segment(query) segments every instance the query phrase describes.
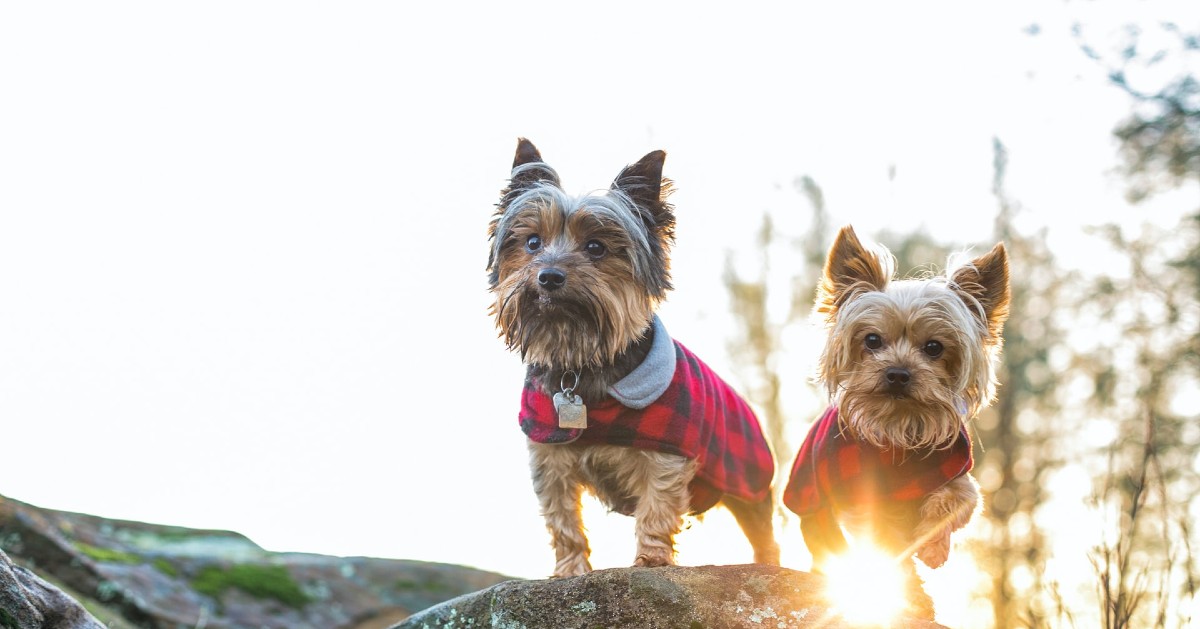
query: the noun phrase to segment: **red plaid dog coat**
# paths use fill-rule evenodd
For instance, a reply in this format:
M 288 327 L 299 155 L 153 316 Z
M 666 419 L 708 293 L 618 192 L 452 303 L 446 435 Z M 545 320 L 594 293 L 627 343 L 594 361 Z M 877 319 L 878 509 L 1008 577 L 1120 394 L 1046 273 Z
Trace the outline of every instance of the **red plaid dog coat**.
M 918 500 L 971 470 L 973 466 L 971 442 L 965 428 L 961 428 L 958 436 L 950 447 L 927 452 L 882 450 L 857 441 L 840 430 L 837 407 L 830 407 L 811 428 L 795 459 L 783 497 L 784 504 L 797 515 L 806 516 L 841 505 L 860 506 L 890 502 Z
M 745 401 L 693 354 L 677 342 L 673 342 L 675 361 L 674 375 L 665 391 L 644 409 L 632 408 L 611 397 L 587 406 L 587 429 L 560 429 L 552 400 L 532 377 L 526 380 L 519 417 L 521 429 L 533 441 L 546 444 L 618 445 L 679 455 L 697 460 L 697 473 L 690 486 L 692 513 L 700 513 L 714 506 L 725 493 L 747 501 L 763 500 L 768 494 L 774 471 L 773 457 L 754 413 Z M 613 505 L 615 510 L 631 516 L 633 504 Z

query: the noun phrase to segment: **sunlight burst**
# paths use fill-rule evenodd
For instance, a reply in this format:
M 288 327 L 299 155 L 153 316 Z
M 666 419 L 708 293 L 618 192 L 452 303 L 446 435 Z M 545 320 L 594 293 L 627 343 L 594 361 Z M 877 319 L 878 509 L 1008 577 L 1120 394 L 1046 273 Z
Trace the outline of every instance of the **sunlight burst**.
M 872 547 L 860 547 L 830 560 L 825 570 L 827 577 L 827 591 L 835 612 L 851 624 L 866 626 L 876 626 L 889 625 L 905 605 L 904 579 L 893 558 Z

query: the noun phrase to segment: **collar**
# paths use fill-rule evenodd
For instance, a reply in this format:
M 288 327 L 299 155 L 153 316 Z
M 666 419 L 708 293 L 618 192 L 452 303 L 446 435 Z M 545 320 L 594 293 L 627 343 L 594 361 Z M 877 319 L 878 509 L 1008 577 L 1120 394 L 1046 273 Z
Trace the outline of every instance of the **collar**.
M 635 409 L 644 409 L 660 397 L 670 385 L 674 377 L 677 359 L 674 344 L 659 317 L 655 314 L 652 319 L 651 326 L 654 336 L 650 350 L 645 360 L 630 373 L 607 389 L 609 395 L 628 407 Z

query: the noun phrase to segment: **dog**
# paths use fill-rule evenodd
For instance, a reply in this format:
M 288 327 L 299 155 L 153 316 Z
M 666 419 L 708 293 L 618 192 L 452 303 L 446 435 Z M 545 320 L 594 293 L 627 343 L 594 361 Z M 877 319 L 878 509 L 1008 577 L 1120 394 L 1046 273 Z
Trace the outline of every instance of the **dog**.
M 654 151 L 621 170 L 607 191 L 578 196 L 565 193 L 557 175 L 530 141 L 519 138 L 508 185 L 489 224 L 489 286 L 496 299 L 489 310 L 508 348 L 519 353 L 527 369 L 518 423 L 527 437 L 533 485 L 556 555 L 553 577 L 577 576 L 591 571 L 590 549 L 581 517 L 581 494 L 587 489 L 611 510 L 635 517 L 636 566 L 662 566 L 675 564 L 674 540 L 688 513 L 698 514 L 720 503 L 732 512 L 753 548 L 756 563 L 779 564 L 779 548 L 774 538 L 772 493 L 773 455 L 750 406 L 691 352 L 670 337 L 655 311 L 670 289 L 669 252 L 674 242 L 675 210 L 667 201 L 672 183 L 661 176 L 666 152 Z
M 973 465 L 971 442 L 965 425 L 992 401 L 997 383 L 995 372 L 1002 346 L 1002 332 L 1010 303 L 1008 259 L 1003 243 L 996 244 L 989 252 L 938 277 L 893 280 L 895 258 L 884 248 L 867 249 L 849 225 L 841 229 L 828 254 L 817 292 L 814 315 L 823 318 L 828 335 L 819 361 L 818 378 L 830 395 L 831 405 L 811 428 L 794 461 L 783 499 L 786 507 L 801 516 L 801 530 L 818 572 L 833 558 L 847 551 L 846 532 L 857 542 L 865 538 L 897 560 L 904 573 L 911 614 L 933 619 L 933 603 L 915 571 L 914 556 L 933 569 L 948 559 L 952 532 L 965 526 L 981 506 L 978 485 L 968 473 Z

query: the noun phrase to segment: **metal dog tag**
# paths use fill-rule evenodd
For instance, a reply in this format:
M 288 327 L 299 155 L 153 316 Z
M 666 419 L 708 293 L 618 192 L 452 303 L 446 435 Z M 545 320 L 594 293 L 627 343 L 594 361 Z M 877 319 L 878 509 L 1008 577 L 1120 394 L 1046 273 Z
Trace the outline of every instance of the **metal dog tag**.
M 579 395 L 571 395 L 561 391 L 554 394 L 553 401 L 557 414 L 559 427 L 569 429 L 585 429 L 587 425 L 587 408 Z

